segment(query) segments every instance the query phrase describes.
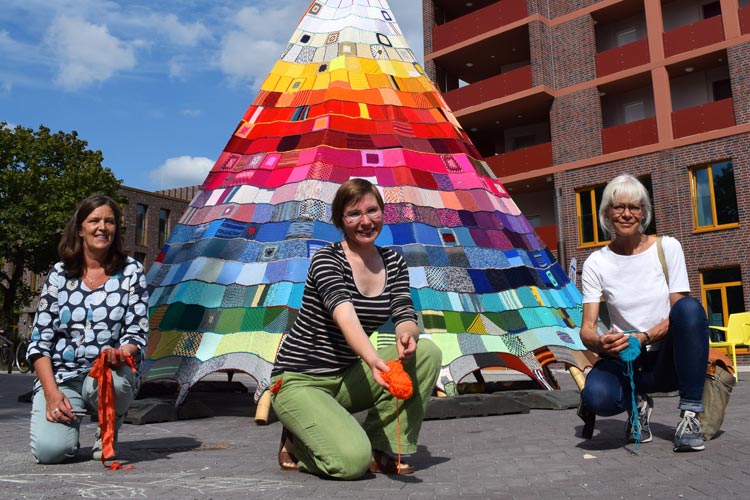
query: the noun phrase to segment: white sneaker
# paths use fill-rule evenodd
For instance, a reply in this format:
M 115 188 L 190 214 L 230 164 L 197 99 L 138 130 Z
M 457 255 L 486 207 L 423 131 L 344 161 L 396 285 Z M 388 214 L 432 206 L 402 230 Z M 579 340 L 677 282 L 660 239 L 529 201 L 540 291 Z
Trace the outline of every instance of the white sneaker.
M 638 440 L 637 428 L 631 428 L 630 417 L 626 422 L 626 437 L 629 443 L 634 443 L 638 442 L 643 443 L 649 443 L 653 439 L 650 427 L 650 417 L 654 406 L 653 399 L 647 395 L 642 395 L 638 404 L 638 425 L 640 429 L 640 436 Z
M 677 426 L 674 438 L 674 452 L 701 451 L 705 449 L 704 441 L 703 437 L 702 426 L 695 412 L 684 409 L 681 413 L 681 419 Z
M 101 432 L 100 428 L 97 428 L 95 442 L 92 448 L 92 459 L 94 460 L 101 461 L 103 452 L 102 449 L 103 448 L 102 443 Z M 107 457 L 107 460 L 111 460 L 116 459 L 116 454 L 111 457 Z M 116 444 L 116 436 L 115 438 L 115 443 L 113 443 L 113 449 Z

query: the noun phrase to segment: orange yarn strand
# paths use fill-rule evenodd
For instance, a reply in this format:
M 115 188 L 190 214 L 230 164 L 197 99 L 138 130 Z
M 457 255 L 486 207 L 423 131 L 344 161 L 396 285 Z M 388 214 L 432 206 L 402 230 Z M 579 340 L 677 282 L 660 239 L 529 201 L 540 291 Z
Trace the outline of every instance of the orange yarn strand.
M 401 465 L 401 435 L 399 409 L 399 399 L 407 400 L 413 395 L 413 388 L 412 381 L 409 375 L 403 368 L 401 361 L 397 360 L 393 360 L 386 363 L 390 371 L 382 373 L 383 379 L 389 384 L 389 391 L 396 399 L 397 441 L 398 450 L 397 463 L 397 471 L 400 475 Z
M 106 460 L 114 456 L 115 415 L 115 408 L 114 391 L 112 377 L 112 369 L 106 362 L 107 352 L 103 351 L 96 359 L 89 374 L 90 377 L 97 379 L 99 395 L 98 400 L 98 419 L 102 442 L 102 464 L 110 470 L 127 469 L 135 468 L 131 465 L 123 466 L 118 462 L 114 461 L 109 465 L 106 464 Z M 125 353 L 125 360 L 134 373 L 136 369 L 135 359 L 131 356 Z

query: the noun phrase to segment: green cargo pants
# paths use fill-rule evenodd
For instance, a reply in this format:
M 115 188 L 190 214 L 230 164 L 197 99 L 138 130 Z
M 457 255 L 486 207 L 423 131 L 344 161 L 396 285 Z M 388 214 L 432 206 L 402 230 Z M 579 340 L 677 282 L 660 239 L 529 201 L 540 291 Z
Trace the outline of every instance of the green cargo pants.
M 367 471 L 372 458 L 372 449 L 395 455 L 398 451 L 399 436 L 397 431 L 400 426 L 401 454 L 415 453 L 424 414 L 441 367 L 442 353 L 430 339 L 420 339 L 414 357 L 403 366 L 411 378 L 414 390 L 412 397 L 404 401 L 398 401 L 398 423 L 397 418 L 397 399 L 375 382 L 366 363 L 360 360 L 340 374 L 323 376 L 289 372 L 282 373 L 271 380 L 272 387 L 281 377 L 282 387 L 272 399 L 272 406 L 280 421 L 294 436 L 294 451 L 300 470 L 319 475 L 342 479 L 357 479 Z M 397 347 L 393 345 L 378 350 L 380 355 L 385 361 L 397 359 Z M 368 409 L 365 423 L 361 424 L 351 415 Z

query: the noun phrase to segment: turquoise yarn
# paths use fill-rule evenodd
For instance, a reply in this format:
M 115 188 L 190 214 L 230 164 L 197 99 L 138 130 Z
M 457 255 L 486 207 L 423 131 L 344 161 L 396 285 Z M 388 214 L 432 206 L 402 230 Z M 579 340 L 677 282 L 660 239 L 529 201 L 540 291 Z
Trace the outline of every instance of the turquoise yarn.
M 631 431 L 635 428 L 635 449 L 638 451 L 641 437 L 641 430 L 638 418 L 638 411 L 635 390 L 633 361 L 641 354 L 641 343 L 635 336 L 631 335 L 628 338 L 628 347 L 619 352 L 620 359 L 625 362 L 625 370 L 624 374 L 629 378 L 631 390 L 631 410 L 629 420 Z

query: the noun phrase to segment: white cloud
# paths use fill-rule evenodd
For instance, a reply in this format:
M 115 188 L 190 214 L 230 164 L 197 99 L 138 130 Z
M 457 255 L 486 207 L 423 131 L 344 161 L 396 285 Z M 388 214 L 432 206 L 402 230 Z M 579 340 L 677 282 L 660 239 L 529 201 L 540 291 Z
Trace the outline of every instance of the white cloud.
M 195 46 L 203 40 L 212 37 L 209 31 L 201 22 L 196 22 L 188 24 L 180 22 L 177 16 L 173 14 L 155 14 L 150 17 L 153 22 L 153 27 L 154 31 L 163 32 L 169 40 L 178 45 L 185 46 Z
M 281 54 L 283 45 L 277 42 L 269 40 L 256 40 L 251 33 L 238 32 L 229 34 L 224 40 L 220 58 L 220 68 L 233 80 L 248 80 L 252 82 L 266 77 Z
M 229 17 L 234 27 L 221 40 L 219 67 L 233 81 L 249 81 L 257 84 L 266 77 L 280 56 L 300 18 L 300 5 L 294 1 L 294 5 L 280 6 L 285 2 L 277 2 L 270 8 L 244 7 Z
M 65 90 L 74 90 L 107 80 L 118 71 L 134 68 L 136 61 L 134 48 L 127 43 L 111 35 L 106 26 L 93 24 L 80 18 L 58 17 L 53 22 L 47 34 L 46 41 L 58 58 L 58 72 L 56 83 Z
M 149 174 L 152 186 L 158 190 L 202 184 L 216 161 L 203 157 L 180 156 L 173 158 L 166 159 L 165 163 Z

